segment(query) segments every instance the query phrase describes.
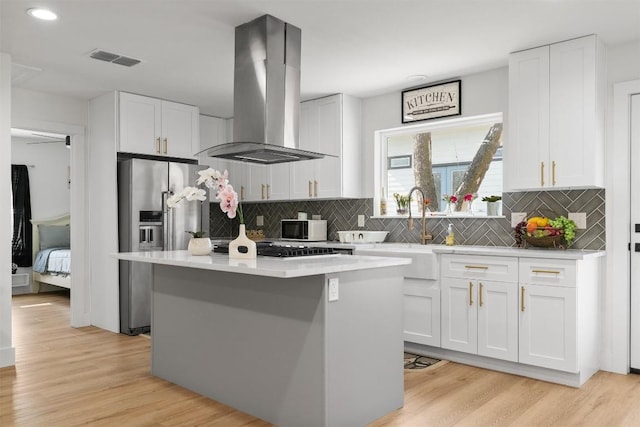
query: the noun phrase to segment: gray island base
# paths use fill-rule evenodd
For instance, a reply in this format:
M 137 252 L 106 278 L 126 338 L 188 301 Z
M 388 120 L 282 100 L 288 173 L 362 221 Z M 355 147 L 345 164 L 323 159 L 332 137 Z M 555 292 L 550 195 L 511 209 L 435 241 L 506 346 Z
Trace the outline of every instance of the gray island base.
M 152 374 L 279 426 L 362 426 L 403 406 L 402 266 L 386 263 L 378 268 L 366 267 L 362 269 L 284 278 L 155 263 L 146 256 L 145 262 L 153 262 L 154 278 L 152 296 Z M 338 300 L 329 301 L 329 279 L 338 279 Z M 318 269 L 311 268 L 309 273 L 317 273 Z

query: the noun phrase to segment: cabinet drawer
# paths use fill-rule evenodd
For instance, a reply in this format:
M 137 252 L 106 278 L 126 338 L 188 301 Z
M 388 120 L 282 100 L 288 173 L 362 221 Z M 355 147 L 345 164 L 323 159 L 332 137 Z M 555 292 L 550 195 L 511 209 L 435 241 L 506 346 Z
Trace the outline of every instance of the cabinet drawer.
M 450 255 L 446 254 L 442 256 L 441 272 L 442 270 L 442 277 L 483 279 L 488 280 L 516 282 L 518 278 L 518 258 L 512 257 L 478 256 L 456 255 Z
M 521 258 L 519 262 L 519 282 L 523 284 L 557 285 L 567 287 L 576 287 L 576 261 L 568 260 L 541 259 L 527 258 Z

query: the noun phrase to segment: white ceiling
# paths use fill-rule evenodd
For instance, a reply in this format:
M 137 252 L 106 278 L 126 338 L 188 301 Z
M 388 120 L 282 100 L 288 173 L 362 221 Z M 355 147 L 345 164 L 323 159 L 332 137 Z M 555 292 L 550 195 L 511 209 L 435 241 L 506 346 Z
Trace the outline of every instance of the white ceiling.
M 593 33 L 598 34 L 607 45 L 614 45 L 640 39 L 640 0 L 283 0 L 0 0 L 0 51 L 12 54 L 15 87 L 89 99 L 105 92 L 118 89 L 200 106 L 202 113 L 223 117 L 232 117 L 234 28 L 267 12 L 302 29 L 301 91 L 303 100 L 340 92 L 364 97 L 401 90 L 405 88 L 506 65 L 509 52 Z M 140 59 L 144 62 L 132 68 L 91 59 L 87 56 L 95 48 Z M 60 16 L 55 22 L 36 21 L 24 12 L 33 6 L 48 7 Z M 408 80 L 407 75 L 424 74 L 429 77 L 421 84 Z

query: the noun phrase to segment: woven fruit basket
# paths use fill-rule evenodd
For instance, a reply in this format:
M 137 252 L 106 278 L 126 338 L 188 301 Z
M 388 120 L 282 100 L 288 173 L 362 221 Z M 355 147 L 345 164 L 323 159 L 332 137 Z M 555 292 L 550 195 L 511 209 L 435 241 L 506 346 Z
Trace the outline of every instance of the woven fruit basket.
M 514 236 L 518 247 L 525 248 L 529 246 L 543 248 L 566 249 L 571 245 L 565 235 L 565 228 L 555 227 L 551 226 L 549 218 L 545 217 L 535 217 L 531 219 L 523 221 L 516 226 Z M 537 225 L 545 225 L 543 226 L 535 226 Z
M 563 235 L 557 235 L 555 236 L 533 237 L 524 237 L 524 240 L 526 243 L 524 247 L 527 245 L 535 246 L 536 247 L 549 248 L 566 249 L 566 243 Z

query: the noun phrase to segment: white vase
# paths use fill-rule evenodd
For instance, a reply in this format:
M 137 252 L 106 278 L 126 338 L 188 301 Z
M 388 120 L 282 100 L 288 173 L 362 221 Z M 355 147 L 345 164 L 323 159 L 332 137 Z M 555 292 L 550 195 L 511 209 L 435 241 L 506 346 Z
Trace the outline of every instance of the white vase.
M 193 238 L 189 240 L 188 247 L 188 252 L 192 255 L 207 255 L 211 254 L 212 248 L 211 240 L 207 236 L 202 238 Z
M 487 202 L 487 216 L 497 216 L 498 214 L 498 203 L 500 202 Z
M 229 243 L 229 257 L 237 259 L 255 259 L 257 256 L 257 251 L 256 244 L 253 240 L 249 239 L 246 235 L 245 224 L 240 224 L 239 229 L 239 236 L 235 239 Z

